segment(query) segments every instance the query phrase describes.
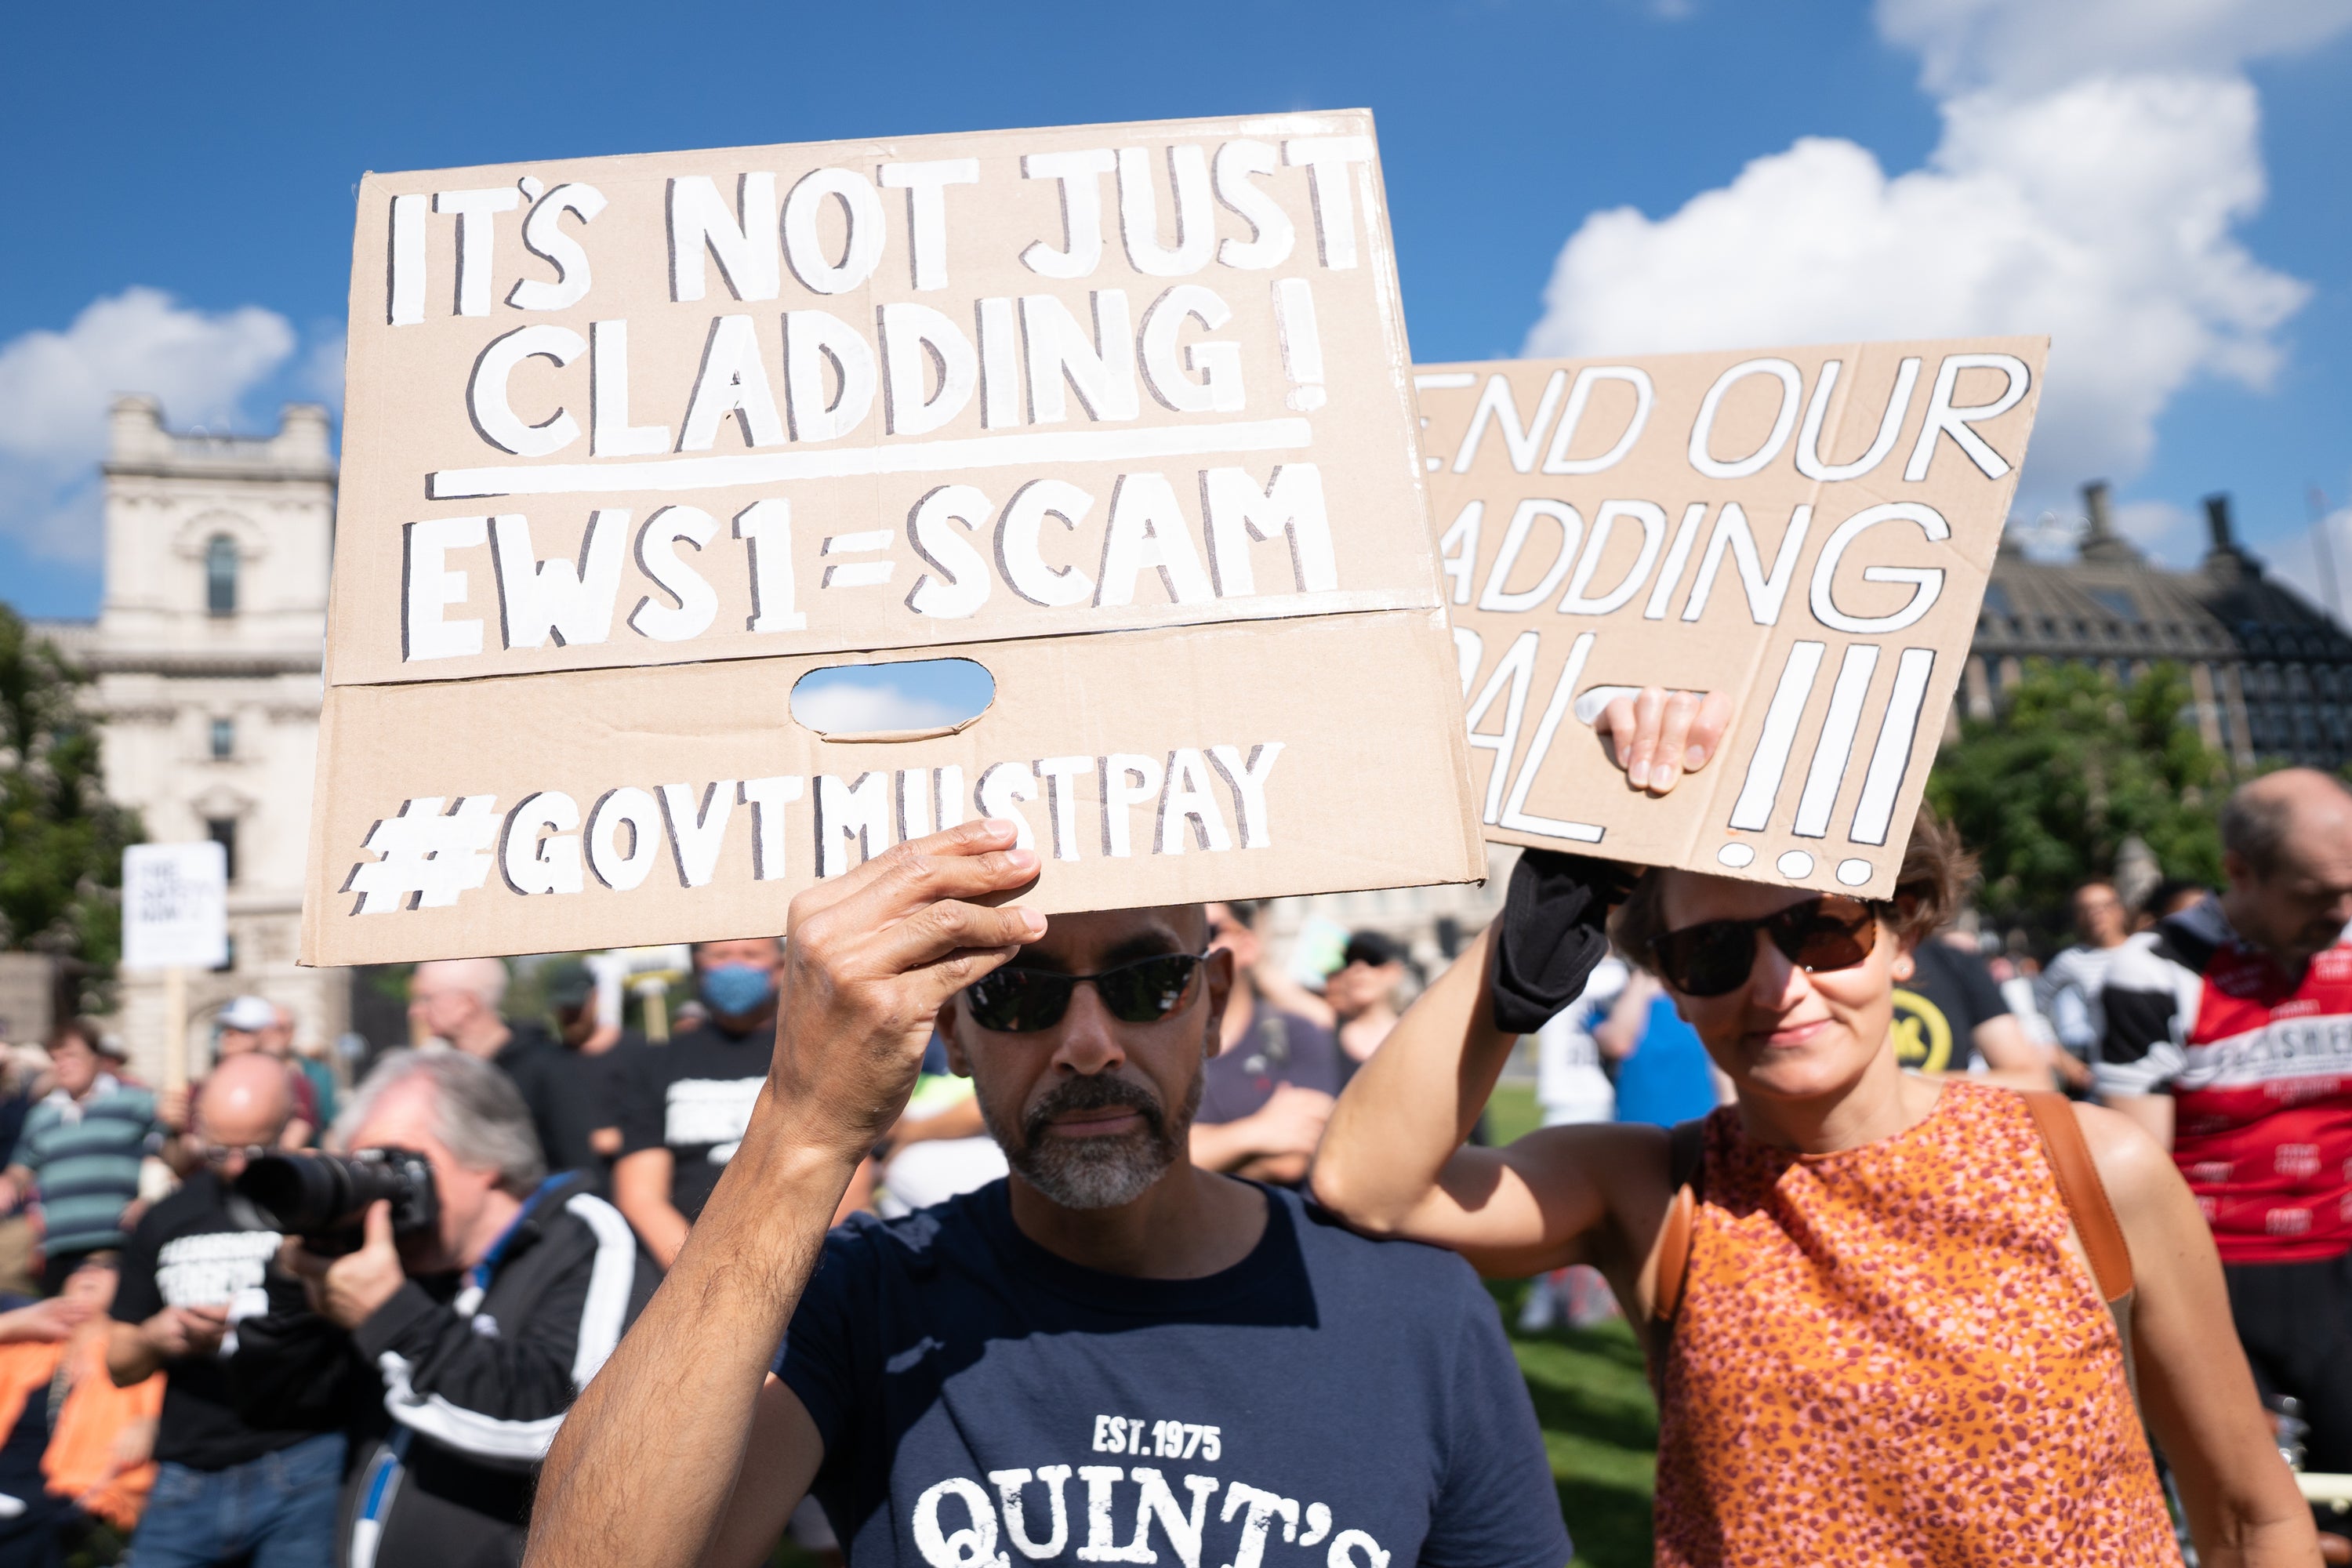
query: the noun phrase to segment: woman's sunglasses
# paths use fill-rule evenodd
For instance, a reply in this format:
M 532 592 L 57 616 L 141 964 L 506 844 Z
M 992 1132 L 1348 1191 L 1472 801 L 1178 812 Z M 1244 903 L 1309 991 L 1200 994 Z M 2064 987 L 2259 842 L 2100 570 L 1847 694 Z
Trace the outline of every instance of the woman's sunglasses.
M 1160 1021 L 1183 1005 L 1193 977 L 1207 954 L 1174 953 L 1139 959 L 1092 974 L 1076 974 L 1010 965 L 996 970 L 962 991 L 963 1006 L 976 1024 L 993 1032 L 1024 1033 L 1050 1029 L 1062 1020 L 1077 984 L 1092 984 L 1108 1012 L 1119 1022 L 1140 1025 Z
M 1649 944 L 1654 969 L 1677 992 L 1696 997 L 1716 997 L 1738 990 L 1750 976 L 1757 955 L 1756 934 L 1760 931 L 1790 963 L 1809 973 L 1842 970 L 1862 963 L 1874 950 L 1879 928 L 1879 905 L 1842 895 L 1822 895 L 1758 919 L 1716 921 L 1664 933 Z

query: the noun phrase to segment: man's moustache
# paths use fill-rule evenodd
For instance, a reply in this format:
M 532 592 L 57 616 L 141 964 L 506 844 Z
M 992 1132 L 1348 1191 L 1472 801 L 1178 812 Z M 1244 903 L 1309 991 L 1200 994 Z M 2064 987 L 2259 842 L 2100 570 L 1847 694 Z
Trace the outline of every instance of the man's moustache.
M 1112 1108 L 1130 1109 L 1144 1120 L 1153 1136 L 1164 1132 L 1165 1114 L 1157 1098 L 1142 1086 L 1106 1074 L 1071 1079 L 1055 1089 L 1032 1108 L 1023 1121 L 1024 1142 L 1033 1144 L 1043 1135 L 1054 1119 L 1066 1113 Z

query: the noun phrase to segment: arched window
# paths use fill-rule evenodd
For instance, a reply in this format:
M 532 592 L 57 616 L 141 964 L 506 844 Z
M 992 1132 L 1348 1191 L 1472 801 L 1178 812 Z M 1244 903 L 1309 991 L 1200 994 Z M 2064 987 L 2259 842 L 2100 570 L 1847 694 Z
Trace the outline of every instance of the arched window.
M 236 542 L 226 534 L 216 534 L 208 541 L 205 554 L 207 610 L 214 616 L 229 616 L 236 612 L 238 561 Z

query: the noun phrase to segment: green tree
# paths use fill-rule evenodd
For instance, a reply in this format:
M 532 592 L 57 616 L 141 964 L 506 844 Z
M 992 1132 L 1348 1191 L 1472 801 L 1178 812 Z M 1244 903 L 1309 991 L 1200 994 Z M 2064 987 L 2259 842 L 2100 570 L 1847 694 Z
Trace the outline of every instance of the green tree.
M 2204 742 L 2195 721 L 2190 685 L 2179 666 L 2162 663 L 2126 686 L 2090 666 L 2031 659 L 1996 718 L 1964 721 L 1958 741 L 1945 747 L 1928 781 L 1928 798 L 1982 858 L 1986 910 L 2002 919 L 2054 930 L 2063 925 L 2070 891 L 2083 880 L 2112 875 L 2124 840 L 2136 835 L 2150 847 L 2167 875 L 2218 884 L 2221 874 L 2217 816 L 2231 782 L 2227 759 Z
M 79 703 L 79 689 L 89 679 L 10 608 L 0 604 L 0 947 L 49 952 L 87 964 L 89 1003 L 110 982 L 121 947 L 120 876 L 122 848 L 143 837 L 137 816 L 108 802 L 102 792 L 99 735 Z

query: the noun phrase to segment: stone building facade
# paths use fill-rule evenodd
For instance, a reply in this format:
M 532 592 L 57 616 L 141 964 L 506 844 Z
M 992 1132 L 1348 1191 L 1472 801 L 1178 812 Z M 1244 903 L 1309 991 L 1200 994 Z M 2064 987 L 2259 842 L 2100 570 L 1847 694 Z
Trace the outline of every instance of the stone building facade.
M 326 409 L 289 405 L 275 435 L 255 438 L 170 433 L 155 399 L 129 395 L 114 402 L 103 474 L 105 541 L 102 604 L 95 622 L 45 622 L 37 626 L 96 677 L 89 702 L 102 722 L 108 795 L 141 814 L 149 838 L 159 843 L 217 838 L 228 849 L 231 964 L 189 979 L 190 1039 L 199 1063 L 215 1010 L 232 995 L 255 992 L 294 1009 L 298 1037 L 332 1039 L 349 1026 L 349 973 L 295 965 L 322 684 L 322 653 L 337 479 Z M 161 976 L 124 973 L 114 1026 L 143 1074 L 159 1074 L 163 1025 Z
M 2332 770 L 2352 759 L 2352 637 L 2328 615 L 2274 578 L 2236 541 L 2227 496 L 2206 500 L 2210 546 L 2198 568 L 2181 573 L 2157 566 L 2113 528 L 2105 484 L 2086 487 L 2088 527 L 2073 563 L 2035 562 L 2005 543 L 1993 567 L 1958 705 L 1975 717 L 1990 717 L 2029 657 L 2092 663 L 2125 679 L 2164 659 L 2187 668 L 2204 739 L 2242 767 L 2277 758 Z

